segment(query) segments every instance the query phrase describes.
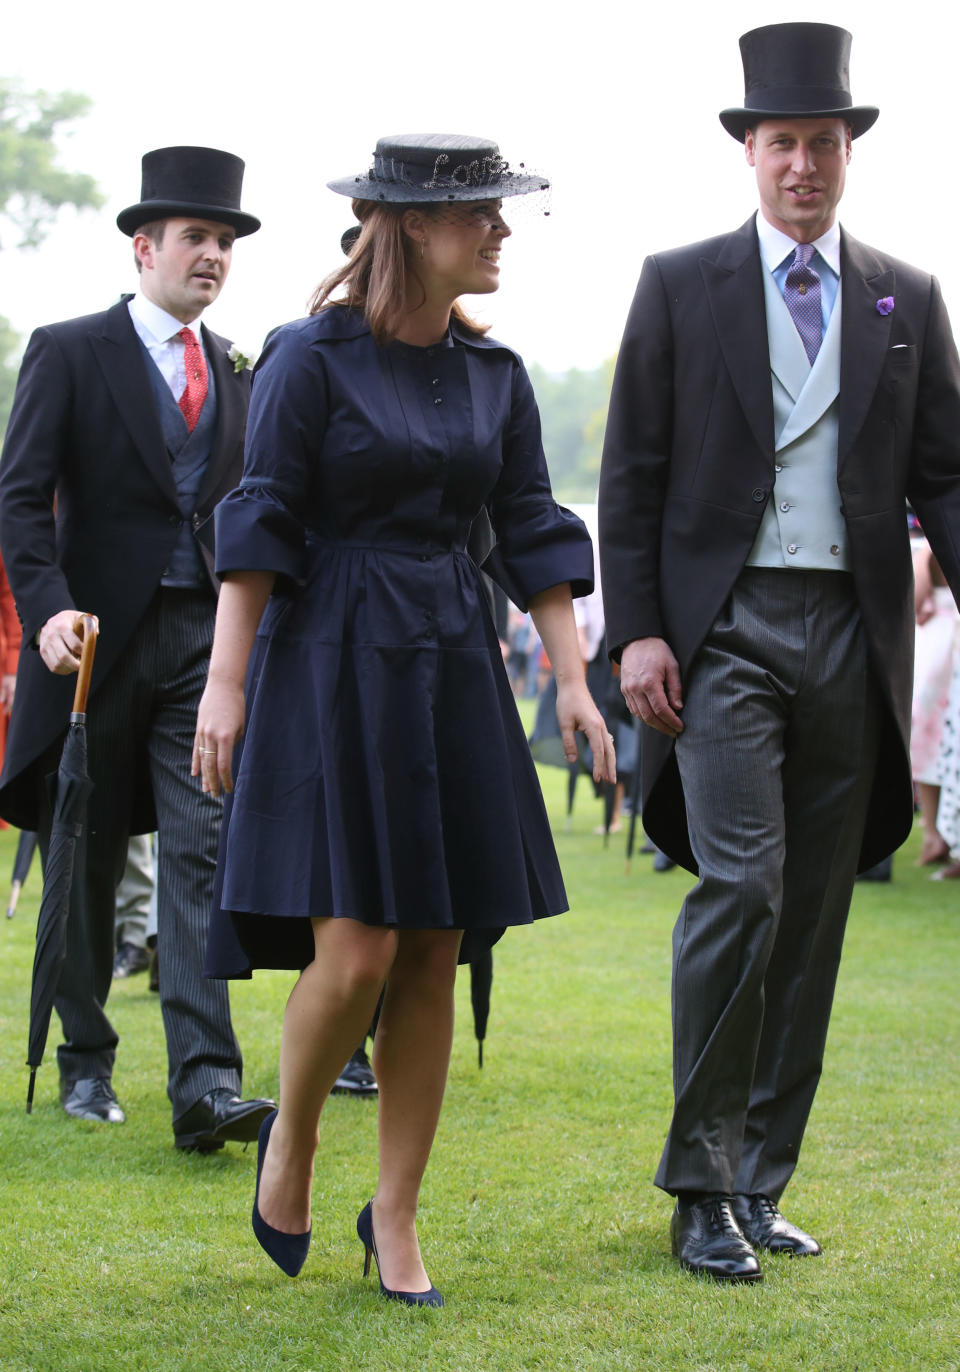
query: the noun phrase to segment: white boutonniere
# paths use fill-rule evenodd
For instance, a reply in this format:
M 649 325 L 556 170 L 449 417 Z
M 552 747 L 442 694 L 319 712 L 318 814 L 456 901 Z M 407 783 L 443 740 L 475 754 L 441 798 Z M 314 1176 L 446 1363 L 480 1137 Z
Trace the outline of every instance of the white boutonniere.
M 253 367 L 253 358 L 241 350 L 235 342 L 227 352 L 228 360 L 233 364 L 234 372 L 238 374 Z

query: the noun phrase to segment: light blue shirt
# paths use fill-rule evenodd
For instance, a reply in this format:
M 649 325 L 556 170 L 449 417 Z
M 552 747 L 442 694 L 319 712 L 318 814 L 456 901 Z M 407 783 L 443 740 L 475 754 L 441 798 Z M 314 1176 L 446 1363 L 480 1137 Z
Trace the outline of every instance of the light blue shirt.
M 835 221 L 830 229 L 812 244 L 815 250 L 810 264 L 820 277 L 823 332 L 827 328 L 837 296 L 840 276 L 840 227 Z M 785 290 L 786 280 L 798 243 L 775 227 L 758 210 L 757 217 L 757 230 L 761 255 L 765 268 L 770 271 L 782 296 Z

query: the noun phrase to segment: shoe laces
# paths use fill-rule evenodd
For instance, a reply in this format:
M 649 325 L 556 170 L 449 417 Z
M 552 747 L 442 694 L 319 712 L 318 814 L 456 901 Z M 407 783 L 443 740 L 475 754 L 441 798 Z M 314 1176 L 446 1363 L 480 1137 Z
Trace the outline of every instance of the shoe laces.
M 712 1200 L 707 1217 L 709 1227 L 714 1231 L 737 1237 L 741 1236 L 741 1231 L 733 1214 L 729 1199 L 724 1196 L 716 1196 Z
M 762 1194 L 758 1194 L 753 1197 L 753 1202 L 756 1208 L 761 1213 L 762 1218 L 772 1223 L 779 1221 L 782 1217 L 776 1204 L 766 1196 Z

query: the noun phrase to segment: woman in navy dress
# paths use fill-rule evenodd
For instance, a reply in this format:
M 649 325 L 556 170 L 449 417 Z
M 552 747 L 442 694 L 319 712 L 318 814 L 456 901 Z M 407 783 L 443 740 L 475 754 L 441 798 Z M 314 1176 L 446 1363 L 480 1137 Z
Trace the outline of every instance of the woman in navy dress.
M 490 142 L 445 136 L 381 139 L 369 174 L 330 185 L 351 198 L 362 229 L 348 262 L 320 286 L 310 315 L 273 333 L 254 376 L 243 481 L 217 510 L 217 571 L 223 579 L 209 679 L 199 712 L 193 765 L 206 791 L 228 793 L 206 974 L 240 978 L 263 966 L 302 969 L 287 1006 L 280 1053 L 280 1107 L 261 1128 L 253 1227 L 261 1246 L 292 1276 L 305 1261 L 310 1235 L 310 1191 L 321 1109 L 340 1068 L 365 1033 L 382 987 L 387 987 L 373 1050 L 379 1093 L 380 1168 L 375 1195 L 357 1220 L 367 1268 L 374 1253 L 384 1294 L 414 1304 L 442 1304 L 421 1260 L 415 1225 L 418 1196 L 441 1105 L 451 1048 L 455 967 L 506 929 L 566 910 L 566 899 L 537 779 L 511 693 L 477 567 L 464 550 L 472 522 L 486 510 L 498 542 L 487 565 L 518 605 L 530 608 L 558 679 L 558 714 L 568 757 L 576 758 L 575 729 L 587 733 L 597 780 L 614 777 L 613 744 L 585 685 L 570 597 L 590 591 L 594 565 L 587 531 L 551 495 L 531 386 L 519 358 L 470 321 L 457 297 L 497 290 L 500 248 L 511 232 L 500 213 L 502 199 L 547 188 L 542 179 L 512 170 Z

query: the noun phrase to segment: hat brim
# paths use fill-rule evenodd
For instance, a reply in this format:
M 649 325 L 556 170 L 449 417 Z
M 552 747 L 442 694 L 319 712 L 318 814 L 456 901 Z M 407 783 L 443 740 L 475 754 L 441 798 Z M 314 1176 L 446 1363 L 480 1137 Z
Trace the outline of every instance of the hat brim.
M 758 123 L 766 120 L 840 118 L 850 125 L 852 138 L 856 138 L 870 129 L 879 117 L 879 108 L 871 106 L 848 106 L 840 108 L 812 110 L 763 110 L 739 108 L 729 108 L 720 112 L 719 119 L 725 130 L 740 142 L 744 142 L 747 130 Z
M 327 182 L 328 189 L 353 199 L 410 205 L 482 201 L 505 198 L 548 190 L 550 185 L 546 177 L 511 173 L 501 180 L 483 185 L 451 185 L 424 187 L 370 178 L 366 175 Z
M 141 202 L 120 212 L 116 220 L 118 228 L 131 238 L 143 224 L 169 218 L 195 218 L 228 225 L 234 228 L 238 237 L 248 236 L 260 229 L 261 221 L 256 217 L 229 207 L 187 203 L 180 201 L 153 200 Z

